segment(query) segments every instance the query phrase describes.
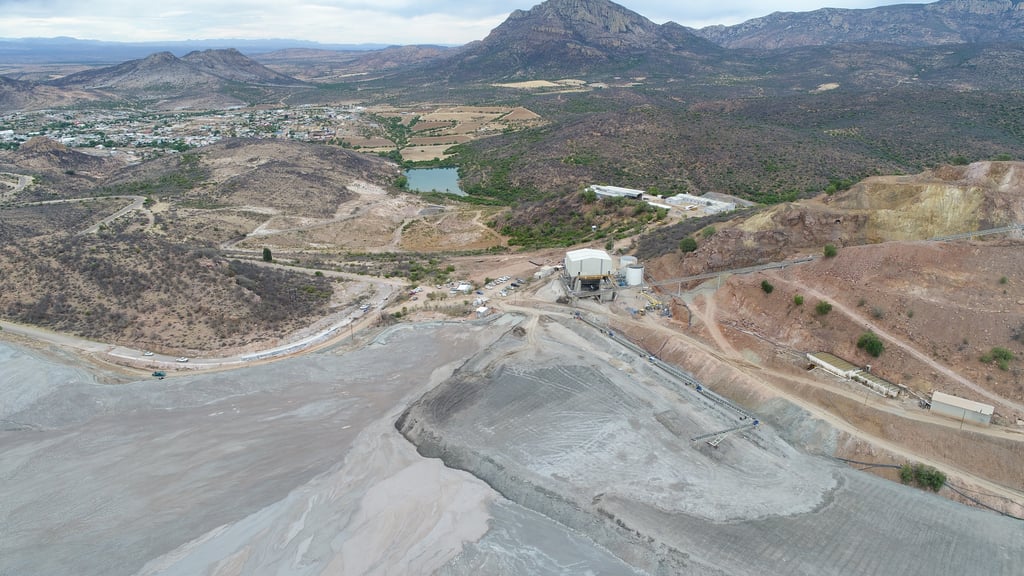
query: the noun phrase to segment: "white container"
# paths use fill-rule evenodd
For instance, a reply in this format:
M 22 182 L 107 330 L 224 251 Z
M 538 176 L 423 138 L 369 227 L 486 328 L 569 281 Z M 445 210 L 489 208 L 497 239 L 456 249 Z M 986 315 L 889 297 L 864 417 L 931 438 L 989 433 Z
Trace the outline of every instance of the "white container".
M 626 270 L 626 284 L 629 286 L 638 286 L 643 283 L 644 271 L 644 267 L 641 265 L 635 264 L 627 267 Z

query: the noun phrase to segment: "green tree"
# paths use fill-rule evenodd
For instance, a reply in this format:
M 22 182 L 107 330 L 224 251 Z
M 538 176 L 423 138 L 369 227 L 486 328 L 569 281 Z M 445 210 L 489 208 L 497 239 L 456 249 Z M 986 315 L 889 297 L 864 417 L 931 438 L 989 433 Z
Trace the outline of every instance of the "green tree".
M 884 350 L 884 345 L 880 338 L 876 334 L 871 331 L 869 331 L 862 334 L 857 341 L 857 347 L 864 350 L 873 357 L 878 357 Z
M 835 245 L 831 244 L 825 244 L 823 251 L 825 258 L 831 258 L 836 256 L 838 251 Z
M 266 247 L 264 247 L 262 253 L 262 257 L 263 261 L 267 262 L 271 262 L 273 260 L 272 253 L 270 249 Z
M 698 246 L 696 240 L 691 237 L 686 237 L 680 240 L 679 246 L 680 250 L 685 253 L 692 252 L 696 250 Z

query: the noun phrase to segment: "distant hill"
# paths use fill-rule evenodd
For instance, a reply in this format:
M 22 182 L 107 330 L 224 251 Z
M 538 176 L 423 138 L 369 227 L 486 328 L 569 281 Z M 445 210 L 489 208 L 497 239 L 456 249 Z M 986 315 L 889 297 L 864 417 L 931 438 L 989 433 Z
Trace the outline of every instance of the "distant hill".
M 452 53 L 456 48 L 430 45 L 408 45 L 369 50 L 330 50 L 314 48 L 289 48 L 253 56 L 254 59 L 281 72 L 302 80 L 325 82 L 336 82 L 355 75 L 365 75 L 389 71 L 395 69 L 420 65 L 436 60 Z
M 8 111 L 24 109 L 32 109 L 56 107 L 68 105 L 85 100 L 97 100 L 104 96 L 80 90 L 68 90 L 33 82 L 14 79 L 4 76 L 0 76 L 0 111 Z
M 943 0 L 930 4 L 900 4 L 867 9 L 844 9 L 828 8 L 807 12 L 778 12 L 731 26 L 712 26 L 693 31 L 702 37 L 728 48 L 771 49 L 850 43 L 881 43 L 908 46 L 928 46 L 975 43 L 1019 43 L 1024 40 L 1024 3 L 1019 0 Z
M 274 71 L 232 49 L 191 52 L 180 59 L 169 52 L 159 52 L 138 60 L 133 60 L 117 65 L 78 72 L 44 83 L 63 89 L 102 91 L 115 98 L 151 100 L 154 107 L 225 107 L 250 103 L 266 98 L 277 91 L 305 87 L 306 83 Z
M 142 59 L 128 61 L 118 65 L 75 73 L 48 83 L 65 88 L 106 88 L 120 90 L 159 90 L 165 93 L 168 88 L 181 90 L 192 88 L 215 86 L 226 81 L 256 83 L 286 86 L 303 84 L 302 82 L 271 70 L 233 49 L 192 52 L 179 59 L 170 52 L 159 52 Z
M 54 63 L 81 63 L 95 65 L 111 64 L 142 58 L 157 52 L 170 52 L 178 56 L 200 50 L 234 48 L 248 55 L 298 48 L 315 50 L 352 51 L 375 50 L 385 48 L 383 44 L 323 44 L 310 41 L 290 39 L 267 39 L 259 40 L 237 39 L 216 39 L 150 42 L 119 42 L 90 40 L 65 37 L 48 38 L 0 38 L 0 61 L 7 64 Z

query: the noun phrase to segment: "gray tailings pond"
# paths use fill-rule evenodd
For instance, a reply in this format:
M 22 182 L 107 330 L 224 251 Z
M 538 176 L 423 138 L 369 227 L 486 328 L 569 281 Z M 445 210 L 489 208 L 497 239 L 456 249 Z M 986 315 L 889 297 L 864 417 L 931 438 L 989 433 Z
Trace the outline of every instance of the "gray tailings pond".
M 324 575 L 677 575 L 1018 575 L 1024 562 L 1024 524 L 869 475 L 792 448 L 768 426 L 730 436 L 716 449 L 689 437 L 735 424 L 736 415 L 675 382 L 640 356 L 566 316 L 523 317 L 505 314 L 486 321 L 402 324 L 363 336 L 363 343 L 242 369 L 102 385 L 83 364 L 0 343 L 0 576 L 34 574 L 92 576 L 231 574 Z

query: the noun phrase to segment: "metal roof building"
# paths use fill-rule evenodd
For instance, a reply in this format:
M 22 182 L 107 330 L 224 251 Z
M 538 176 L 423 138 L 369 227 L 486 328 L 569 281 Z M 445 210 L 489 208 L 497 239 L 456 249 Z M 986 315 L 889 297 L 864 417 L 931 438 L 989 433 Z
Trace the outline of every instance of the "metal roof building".
M 936 391 L 932 393 L 931 411 L 945 416 L 964 421 L 985 425 L 990 424 L 994 410 L 993 406 L 973 401 Z
M 613 273 L 614 269 L 611 257 L 604 251 L 596 249 L 586 248 L 567 252 L 565 256 L 565 274 L 571 278 L 581 277 L 586 278 L 602 277 Z
M 592 185 L 587 188 L 594 192 L 599 196 L 606 197 L 623 197 L 637 199 L 641 199 L 645 191 L 614 186 Z

